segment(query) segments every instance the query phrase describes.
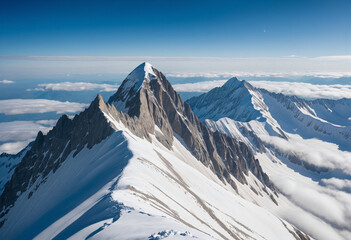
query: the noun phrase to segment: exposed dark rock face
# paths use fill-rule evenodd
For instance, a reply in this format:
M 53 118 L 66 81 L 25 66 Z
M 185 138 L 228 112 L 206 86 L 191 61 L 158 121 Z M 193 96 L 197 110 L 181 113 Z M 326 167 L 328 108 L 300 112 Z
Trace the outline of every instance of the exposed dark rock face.
M 55 127 L 45 135 L 41 132 L 39 132 L 30 150 L 25 155 L 22 160 L 18 165 L 15 170 L 10 181 L 6 183 L 4 191 L 0 198 L 0 211 L 1 209 L 0 219 L 4 216 L 10 207 L 13 206 L 20 194 L 24 192 L 36 183 L 35 189 L 42 183 L 50 172 L 55 172 L 64 161 L 69 154 L 73 152 L 73 156 L 77 155 L 86 145 L 90 149 L 96 144 L 100 142 L 111 134 L 114 130 L 108 123 L 101 110 L 106 106 L 100 95 L 91 103 L 90 107 L 78 115 L 72 120 L 66 115 L 63 115 L 58 121 Z M 33 192 L 30 192 L 27 197 L 30 198 Z
M 1 174 L 0 179 L 0 196 L 3 191 L 6 183 L 10 180 L 14 170 L 26 153 L 31 148 L 33 143 L 31 142 L 22 150 L 16 154 L 12 154 L 2 153 L 0 156 L 0 170 Z
M 250 171 L 264 184 L 269 187 L 274 188 L 268 177 L 263 171 L 257 160 L 255 160 L 252 151 L 245 144 L 240 143 L 224 134 L 217 132 L 213 132 L 204 124 L 199 119 L 192 111 L 189 104 L 185 103 L 176 92 L 163 74 L 153 67 L 151 72 L 145 72 L 145 79 L 139 79 L 139 81 L 135 81 L 135 86 L 129 85 L 129 75 L 116 93 L 109 99 L 108 103 L 116 106 L 117 110 L 126 112 L 131 117 L 141 119 L 148 132 L 154 134 L 156 125 L 161 130 L 163 143 L 166 147 L 171 148 L 173 139 L 173 132 L 182 138 L 186 145 L 196 158 L 202 162 L 205 166 L 209 166 L 220 179 L 225 180 L 232 185 L 234 189 L 237 189 L 235 182 L 232 180 L 231 175 L 243 184 L 247 183 L 245 176 Z M 142 64 L 130 74 L 144 77 L 142 74 L 133 73 L 135 71 L 142 71 L 146 64 Z M 139 88 L 135 87 L 138 84 Z

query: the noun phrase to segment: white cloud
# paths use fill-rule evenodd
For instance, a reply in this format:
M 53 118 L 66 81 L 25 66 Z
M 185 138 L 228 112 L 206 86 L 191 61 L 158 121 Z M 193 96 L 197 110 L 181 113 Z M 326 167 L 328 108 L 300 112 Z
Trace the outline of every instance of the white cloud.
M 45 134 L 56 124 L 56 120 L 39 120 L 37 121 L 20 121 L 4 122 L 0 123 L 0 131 L 1 133 L 0 138 L 0 142 L 4 142 L 0 147 L 0 153 L 4 152 L 14 154 L 18 152 L 24 148 L 28 143 L 34 140 L 40 130 Z
M 4 84 L 8 84 L 15 83 L 14 81 L 10 80 L 1 80 L 0 83 Z
M 85 104 L 73 102 L 62 102 L 53 100 L 43 99 L 10 99 L 6 100 L 0 100 L 0 112 L 6 115 L 25 114 L 32 113 L 36 113 L 55 112 L 59 114 L 66 113 L 72 113 L 82 111 L 89 104 Z
M 348 239 L 341 236 L 341 234 L 328 224 L 322 221 L 317 217 L 301 209 L 297 206 L 287 208 L 280 208 L 282 209 L 279 215 L 286 220 L 293 224 L 301 230 L 310 234 L 316 239 L 323 240 L 331 240 L 329 239 L 338 240 L 343 240 Z
M 346 190 L 351 191 L 351 180 L 344 179 L 340 179 L 333 177 L 328 179 L 323 179 L 321 180 L 321 184 L 330 188 L 342 190 Z
M 288 154 L 292 154 L 296 156 L 301 160 L 314 166 L 327 168 L 333 170 L 340 170 L 347 174 L 351 175 L 351 152 L 343 151 L 339 150 L 337 145 L 332 143 L 326 142 L 316 139 L 302 139 L 301 137 L 297 136 L 290 135 L 289 140 L 284 139 L 279 137 L 274 137 L 272 136 L 260 135 L 261 140 L 279 150 L 283 153 Z
M 11 142 L 5 143 L 1 145 L 0 146 L 0 154 L 4 152 L 10 154 L 15 154 L 17 153 L 27 146 L 31 141 L 29 140 L 30 141 L 25 141 Z
M 318 239 L 343 239 L 339 234 L 346 235 L 351 233 L 351 227 L 349 223 L 351 220 L 351 194 L 344 192 L 319 186 L 305 181 L 301 182 L 286 175 L 278 175 L 271 178 L 274 183 L 280 191 L 299 207 L 305 211 L 305 213 L 296 207 L 290 210 L 286 209 L 281 211 L 287 210 L 279 215 L 302 229 L 313 234 Z
M 20 121 L 4 122 L 0 123 L 0 131 L 1 133 L 0 138 L 0 142 L 15 141 L 26 141 L 33 138 L 37 135 L 38 131 L 41 131 L 45 133 L 51 129 L 52 127 L 56 122 L 56 120 L 40 120 L 38 121 Z
M 222 86 L 227 80 L 216 80 L 212 81 L 208 81 L 192 83 L 180 84 L 176 84 L 172 85 L 175 90 L 179 92 L 207 92 L 213 88 Z
M 56 91 L 84 91 L 88 90 L 101 89 L 100 91 L 109 92 L 113 91 L 117 91 L 118 87 L 118 85 L 107 84 L 103 84 L 84 82 L 64 82 L 60 83 L 56 83 L 38 84 L 39 88 L 29 89 L 26 90 L 29 91 L 45 91 L 49 90 Z
M 351 55 L 337 55 L 335 56 L 321 56 L 313 58 L 313 59 L 317 60 L 321 60 L 336 61 L 342 60 L 345 61 L 351 61 Z
M 332 196 L 327 193 L 316 189 L 305 187 L 294 180 L 282 175 L 280 178 L 273 178 L 273 181 L 280 190 L 297 204 L 304 209 L 330 222 L 336 223 L 341 227 L 349 227 L 344 214 L 346 209 L 345 209 L 344 205 Z M 348 217 L 351 217 L 351 212 L 347 211 Z
M 332 85 L 322 85 L 306 83 L 296 82 L 283 82 L 261 81 L 249 81 L 252 85 L 258 88 L 262 88 L 272 92 L 278 93 L 282 93 L 288 95 L 295 95 L 304 98 L 323 98 L 332 99 L 351 98 L 351 85 L 342 85 L 338 84 Z

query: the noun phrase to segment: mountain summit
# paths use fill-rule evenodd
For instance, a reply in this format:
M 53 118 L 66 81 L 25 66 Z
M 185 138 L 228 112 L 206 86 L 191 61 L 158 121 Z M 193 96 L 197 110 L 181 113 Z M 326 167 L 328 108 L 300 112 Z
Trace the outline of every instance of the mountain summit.
M 216 88 L 205 94 L 186 100 L 191 106 L 194 112 L 201 120 L 210 119 L 217 120 L 223 117 L 229 117 L 236 120 L 246 122 L 263 117 L 261 113 L 254 105 L 254 103 L 259 101 L 259 97 L 251 91 L 254 89 L 252 85 L 244 80 L 240 80 L 235 77 L 230 79 L 221 87 Z
M 157 239 L 172 236 L 176 239 L 248 239 L 309 239 L 306 235 L 290 224 L 256 205 L 260 203 L 275 207 L 279 206 L 276 199 L 280 196 L 248 146 L 222 133 L 212 131 L 194 115 L 189 105 L 182 100 L 162 73 L 147 63 L 143 63 L 130 73 L 116 92 L 106 104 L 99 94 L 87 109 L 72 119 L 65 115 L 61 117 L 54 128 L 45 135 L 40 132 L 30 149 L 25 154 L 7 183 L 0 199 L 1 218 L 0 237 L 11 239 L 33 238 L 40 239 Z
M 121 85 L 116 94 L 111 97 L 108 102 L 116 107 L 117 110 L 127 113 L 131 117 L 137 117 L 142 120 L 144 125 L 150 134 L 154 134 L 166 147 L 171 148 L 173 140 L 174 133 L 181 138 L 193 154 L 204 164 L 209 167 L 217 174 L 220 179 L 224 179 L 236 189 L 235 183 L 231 180 L 231 175 L 242 183 L 246 183 L 245 175 L 251 170 L 261 182 L 271 188 L 272 186 L 267 175 L 264 174 L 258 162 L 254 159 L 252 154 L 246 146 L 229 138 L 225 134 L 215 133 L 211 132 L 193 113 L 189 105 L 183 101 L 173 88 L 164 75 L 147 63 L 143 63 L 130 73 Z M 155 127 L 158 127 L 160 131 L 156 131 Z

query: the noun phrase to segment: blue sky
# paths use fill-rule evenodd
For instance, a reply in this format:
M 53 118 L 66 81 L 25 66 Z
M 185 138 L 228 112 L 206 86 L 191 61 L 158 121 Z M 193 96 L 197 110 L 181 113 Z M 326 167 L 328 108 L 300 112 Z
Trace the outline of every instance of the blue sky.
M 2 1 L 0 13 L 0 54 L 5 55 L 49 55 L 158 56 L 248 57 L 280 57 L 294 54 L 308 57 L 330 55 L 344 55 L 351 52 L 351 2 L 346 0 L 326 1 L 322 0 L 266 1 L 261 0 L 205 1 L 83 1 L 15 1 Z
M 343 60 L 339 63 L 304 63 L 305 59 L 280 65 L 280 59 L 289 56 L 308 58 L 323 56 L 351 55 L 351 1 L 345 0 L 326 1 L 322 0 L 243 0 L 221 1 L 94 1 L 87 0 L 35 1 L 12 1 L 1 1 L 0 15 L 0 78 L 38 77 L 38 75 L 80 74 L 128 72 L 145 59 L 167 72 L 202 72 L 208 69 L 212 71 L 243 72 L 253 71 L 258 66 L 259 71 L 272 72 L 288 71 L 299 72 L 302 65 L 313 71 L 319 66 L 323 70 L 338 71 L 345 72 L 351 64 Z M 146 58 L 140 58 L 129 61 L 115 60 L 102 63 L 89 61 L 58 61 L 54 63 L 44 59 L 38 62 L 31 59 L 12 60 L 8 55 L 13 56 L 159 56 L 166 57 L 159 61 Z M 200 61 L 187 61 L 181 65 L 178 60 L 171 64 L 164 64 L 170 57 L 196 57 L 247 58 L 251 59 L 250 64 L 246 65 L 228 62 L 221 65 Z M 261 69 L 262 62 L 266 62 L 270 67 Z M 273 61 L 266 61 L 265 58 L 277 58 Z

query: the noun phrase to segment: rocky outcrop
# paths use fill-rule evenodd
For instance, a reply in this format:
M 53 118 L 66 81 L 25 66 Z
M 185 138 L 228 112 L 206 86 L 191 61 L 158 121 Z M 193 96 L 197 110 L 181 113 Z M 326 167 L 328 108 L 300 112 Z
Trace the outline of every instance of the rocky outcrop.
M 10 181 L 6 183 L 4 190 L 0 198 L 0 219 L 4 216 L 20 195 L 35 184 L 32 191 L 27 194 L 29 199 L 33 193 L 46 178 L 50 172 L 55 172 L 70 154 L 77 155 L 84 147 L 91 148 L 96 144 L 100 142 L 111 134 L 114 130 L 107 122 L 101 109 L 107 108 L 101 96 L 99 94 L 88 108 L 83 112 L 75 116 L 73 120 L 64 114 L 58 121 L 55 127 L 45 135 L 41 132 L 39 132 L 30 150 L 27 151 L 22 160 L 18 165 L 15 170 Z
M 3 191 L 6 183 L 10 180 L 15 169 L 26 153 L 32 147 L 32 143 L 29 143 L 25 148 L 16 154 L 12 154 L 2 153 L 0 156 L 0 196 Z

